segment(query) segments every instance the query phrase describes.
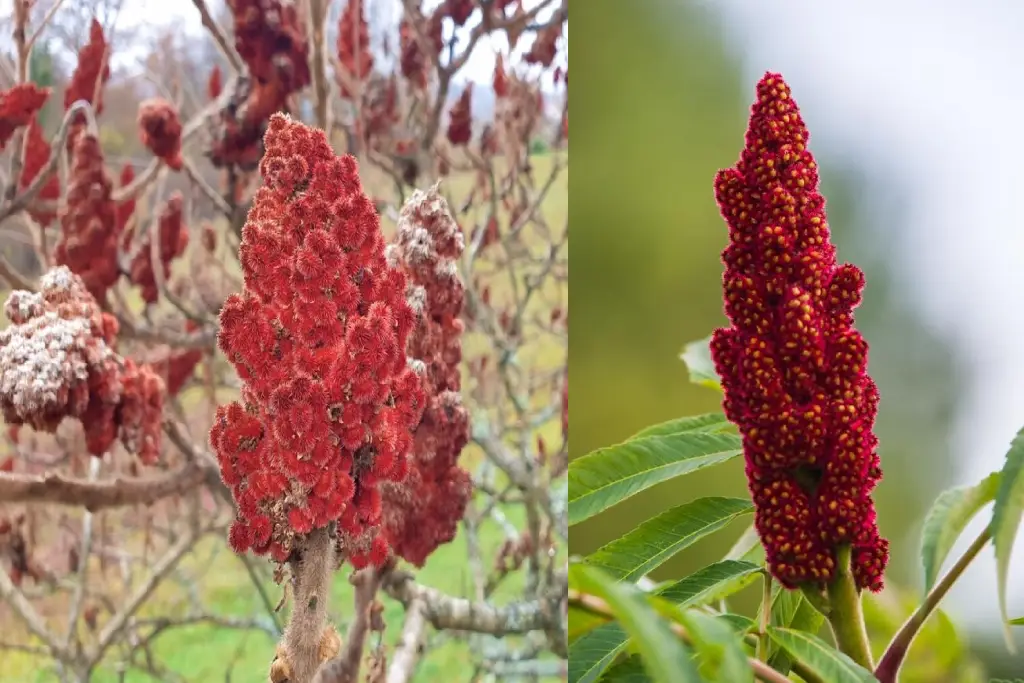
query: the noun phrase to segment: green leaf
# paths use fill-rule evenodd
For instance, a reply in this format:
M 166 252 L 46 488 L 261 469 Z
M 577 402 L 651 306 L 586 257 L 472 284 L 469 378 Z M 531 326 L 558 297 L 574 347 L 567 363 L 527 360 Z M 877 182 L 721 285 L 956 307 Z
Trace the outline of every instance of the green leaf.
M 631 636 L 633 644 L 642 658 L 645 670 L 656 683 L 701 683 L 700 675 L 691 659 L 689 650 L 673 632 L 668 622 L 660 617 L 647 602 L 646 595 L 630 584 L 617 582 L 610 576 L 597 568 L 578 563 L 571 565 L 569 571 L 571 579 L 580 591 L 596 596 L 604 600 L 626 632 Z
M 687 366 L 689 371 L 689 378 L 691 382 L 717 390 L 721 390 L 721 384 L 710 353 L 710 344 L 711 338 L 710 334 L 707 338 L 686 344 L 680 357 Z
M 684 432 L 656 435 L 627 441 L 617 445 L 603 448 L 574 460 L 570 463 L 568 476 L 569 524 L 577 524 L 658 483 L 730 460 L 742 453 L 742 443 L 739 435 L 724 433 Z
M 816 635 L 823 625 L 825 618 L 804 596 L 800 591 L 784 589 L 778 582 L 773 582 L 769 621 L 771 626 L 803 631 Z M 768 648 L 768 665 L 784 674 L 788 674 L 794 662 L 789 654 L 771 641 Z
M 666 585 L 656 592 L 659 596 L 683 607 L 691 607 L 711 603 L 733 594 L 751 584 L 761 572 L 761 566 L 747 562 L 732 560 L 722 560 L 699 570 L 684 578 Z
M 602 683 L 651 683 L 652 679 L 647 673 L 644 668 L 640 657 L 635 655 L 617 663 L 606 672 L 605 676 L 601 678 Z
M 587 565 L 599 567 L 615 578 L 624 581 L 634 582 L 692 544 L 723 527 L 741 515 L 752 512 L 753 506 L 749 500 L 740 498 L 706 497 L 675 507 L 643 523 L 634 530 L 602 547 L 583 560 Z
M 598 627 L 575 642 L 570 649 L 568 679 L 569 683 L 592 683 L 600 678 L 602 674 L 626 648 L 628 637 L 624 629 L 616 621 Z
M 768 637 L 793 658 L 801 662 L 816 673 L 828 683 L 877 683 L 877 680 L 871 672 L 861 667 L 846 655 L 836 650 L 818 637 L 802 631 L 775 627 L 768 627 Z
M 717 618 L 727 624 L 736 632 L 742 635 L 751 631 L 755 628 L 756 624 L 753 619 L 744 615 L 729 613 L 719 614 Z
M 568 612 L 568 640 L 572 642 L 598 627 L 607 623 L 608 619 L 589 611 L 581 609 L 570 605 Z
M 1024 625 L 1024 617 L 1017 617 L 1019 618 L 1010 619 L 1007 623 L 1011 625 Z
M 707 604 L 739 590 L 754 580 L 762 569 L 757 565 L 736 561 L 723 561 L 708 566 L 681 580 L 669 583 L 655 590 L 653 594 L 665 600 L 675 603 L 673 607 L 684 608 Z M 588 682 L 596 680 L 592 675 L 598 675 L 616 659 L 626 648 L 628 638 L 625 632 L 614 623 L 596 629 L 579 640 L 570 650 L 569 682 Z M 722 619 L 727 621 L 729 627 L 738 632 L 747 631 L 753 623 L 749 618 L 738 615 L 722 615 Z
M 686 432 L 700 432 L 715 433 L 733 428 L 733 426 L 722 413 L 710 413 L 701 415 L 680 417 L 660 424 L 650 426 L 633 435 L 629 440 L 652 436 L 672 434 Z
M 985 505 L 994 499 L 999 483 L 999 473 L 993 473 L 976 485 L 951 489 L 940 494 L 926 517 L 922 531 L 921 559 L 923 564 L 925 583 L 925 592 L 930 591 L 938 577 L 942 565 L 959 536 L 970 521 Z
M 1011 632 L 1007 623 L 1006 585 L 1011 554 L 1024 509 L 1024 428 L 1015 437 L 1006 456 L 995 498 L 990 529 L 994 545 L 997 564 L 997 583 L 1000 612 L 1002 617 L 1004 634 L 1008 649 L 1012 652 L 1016 651 Z
M 704 680 L 725 683 L 753 683 L 754 679 L 740 636 L 726 623 L 715 617 L 692 610 L 687 610 L 678 617 L 688 631 L 700 662 L 700 670 Z

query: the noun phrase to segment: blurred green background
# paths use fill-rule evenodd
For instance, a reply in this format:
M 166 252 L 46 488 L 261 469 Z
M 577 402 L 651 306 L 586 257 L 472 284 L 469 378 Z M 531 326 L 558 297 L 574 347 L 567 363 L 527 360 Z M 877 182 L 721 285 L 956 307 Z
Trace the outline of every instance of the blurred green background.
M 690 383 L 679 355 L 683 345 L 723 325 L 720 254 L 728 238 L 714 201 L 712 183 L 717 170 L 735 163 L 742 146 L 755 77 L 746 78 L 713 13 L 690 2 L 590 0 L 575 16 L 572 149 L 577 162 L 570 190 L 570 214 L 574 224 L 571 350 L 573 457 L 621 440 L 645 426 L 679 416 L 719 410 L 720 395 Z M 928 329 L 909 298 L 894 288 L 890 249 L 883 236 L 899 224 L 902 211 L 898 185 L 879 181 L 877 174 L 819 152 L 811 120 L 811 147 L 820 162 L 831 224 L 841 260 L 856 262 L 866 272 L 868 284 L 856 321 L 871 345 L 871 370 L 882 395 L 878 427 L 885 478 L 876 493 L 882 531 L 894 544 L 888 584 L 914 595 L 919 591 L 918 534 L 920 522 L 936 493 L 953 482 L 953 460 L 947 443 L 963 369 L 949 344 Z M 746 495 L 741 463 L 736 462 L 654 488 L 572 530 L 572 553 L 586 554 L 661 510 L 702 495 Z M 658 580 L 681 576 L 722 556 L 743 529 L 737 526 L 663 565 L 651 578 Z M 1020 661 L 1013 667 L 1000 641 L 985 647 L 991 675 L 1020 674 Z M 928 676 L 920 680 L 969 680 L 950 671 L 945 679 Z

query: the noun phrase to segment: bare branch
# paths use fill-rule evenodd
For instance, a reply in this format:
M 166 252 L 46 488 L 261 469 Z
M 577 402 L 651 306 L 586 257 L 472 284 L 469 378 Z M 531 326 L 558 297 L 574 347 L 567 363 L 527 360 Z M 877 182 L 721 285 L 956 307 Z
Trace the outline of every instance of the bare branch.
M 6 571 L 0 571 L 0 594 L 24 623 L 32 634 L 46 644 L 53 656 L 62 661 L 67 661 L 68 653 L 56 636 L 46 625 L 43 619 L 18 588 L 11 580 Z
M 199 12 L 204 27 L 209 31 L 220 51 L 236 73 L 243 69 L 241 59 L 234 47 L 229 43 L 223 30 L 218 24 L 210 12 L 204 0 L 193 0 L 193 4 Z
M 83 507 L 89 511 L 121 506 L 141 504 L 148 505 L 160 499 L 182 493 L 204 482 L 210 472 L 208 467 L 193 463 L 189 463 L 171 474 L 127 479 L 116 477 L 109 480 L 95 481 L 67 477 L 57 472 L 52 472 L 41 475 L 31 475 L 16 473 L 0 473 L 0 501 L 7 503 L 19 502 L 46 503 Z
M 566 576 L 562 573 L 551 588 L 550 593 L 541 598 L 529 601 L 516 602 L 500 607 L 447 595 L 435 589 L 416 583 L 411 574 L 397 570 L 386 577 L 382 587 L 388 595 L 407 606 L 417 599 L 422 601 L 425 617 L 435 628 L 477 632 L 500 636 L 508 634 L 544 630 L 549 627 L 552 620 L 561 619 L 559 605 L 564 599 L 567 588 Z
M 353 573 L 349 580 L 355 588 L 353 620 L 347 632 L 342 652 L 322 666 L 313 683 L 357 683 L 366 638 L 371 627 L 371 612 L 383 575 L 371 566 Z
M 125 604 L 106 624 L 99 635 L 97 645 L 88 655 L 91 666 L 101 661 L 106 651 L 114 643 L 116 638 L 126 626 L 129 620 L 156 589 L 163 579 L 177 564 L 201 536 L 212 527 L 191 531 L 181 535 L 177 542 L 169 548 L 153 567 L 149 576 L 132 594 Z
M 72 121 L 82 112 L 86 117 L 91 130 L 95 130 L 96 126 L 93 111 L 91 104 L 83 100 L 78 100 L 71 105 L 65 114 L 51 148 L 51 153 L 47 163 L 40 171 L 29 185 L 20 193 L 11 199 L 8 204 L 0 209 L 0 222 L 2 222 L 28 205 L 42 189 L 56 169 L 64 150 Z M 17 180 L 11 179 L 12 185 Z
M 325 23 L 328 13 L 329 0 L 308 0 L 310 40 L 312 48 L 309 56 L 314 92 L 316 125 L 329 134 L 331 129 L 330 116 L 330 102 L 329 83 L 326 71 L 327 62 L 324 51 L 325 29 Z
M 400 639 L 390 663 L 385 683 L 406 683 L 412 679 L 423 648 L 423 642 L 425 637 L 426 623 L 424 604 L 422 600 L 414 597 L 406 607 L 406 619 Z

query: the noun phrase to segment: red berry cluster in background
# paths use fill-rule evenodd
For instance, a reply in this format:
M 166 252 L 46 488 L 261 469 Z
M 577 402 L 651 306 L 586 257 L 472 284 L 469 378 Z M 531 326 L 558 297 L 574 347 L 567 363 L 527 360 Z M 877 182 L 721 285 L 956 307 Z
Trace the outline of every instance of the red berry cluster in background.
M 104 36 L 102 27 L 97 20 L 93 19 L 90 25 L 89 40 L 79 51 L 77 64 L 64 95 L 64 108 L 66 112 L 77 101 L 82 100 L 90 103 L 96 116 L 103 112 L 102 87 L 110 79 L 109 57 L 109 46 Z M 84 115 L 79 114 L 74 121 L 67 140 L 67 149 L 72 150 L 79 133 L 85 125 Z
M 411 86 L 420 89 L 426 88 L 431 58 L 424 50 L 417 35 L 417 31 L 409 22 L 406 17 L 400 22 L 399 37 L 400 49 L 399 60 L 401 73 Z M 443 37 L 443 21 L 445 8 L 443 4 L 435 10 L 431 16 L 427 18 L 425 30 L 425 41 L 427 45 L 436 55 L 440 53 L 444 46 Z
M 879 398 L 877 388 L 867 373 L 867 343 L 854 328 L 852 311 L 860 301 L 865 276 L 854 265 L 838 265 L 830 237 L 816 163 L 807 147 L 809 134 L 787 85 L 778 74 L 767 73 L 759 83 L 743 151 L 736 167 L 718 172 L 715 195 L 729 228 L 730 243 L 723 253 L 725 308 L 732 327 L 715 331 L 710 349 L 725 392 L 724 411 L 742 433 L 749 486 L 756 508 L 755 522 L 773 575 L 785 586 L 826 582 L 835 575 L 837 546 L 851 544 L 853 574 L 858 587 L 881 590 L 889 543 L 879 536 L 871 493 L 881 476 L 873 427 Z
M 508 95 L 508 77 L 504 65 L 504 58 L 501 53 L 497 53 L 496 56 L 492 84 L 496 97 L 502 98 Z
M 180 171 L 183 164 L 181 153 L 181 143 L 182 127 L 176 110 L 171 103 L 161 98 L 152 98 L 142 102 L 139 107 L 138 120 L 140 138 L 143 144 L 157 157 L 163 160 L 170 169 Z
M 349 0 L 339 20 L 337 44 L 336 44 L 338 63 L 350 79 L 358 83 L 366 80 L 372 73 L 374 61 L 370 43 L 369 28 L 364 11 L 363 0 Z M 340 97 L 351 98 L 356 94 L 350 91 L 345 79 L 338 77 Z
M 523 60 L 527 63 L 540 65 L 544 67 L 550 67 L 553 63 L 558 50 L 558 42 L 562 35 L 563 29 L 563 22 L 557 21 L 552 23 L 537 34 L 529 50 L 523 56 Z
M 161 270 L 165 281 L 169 278 L 171 261 L 183 254 L 187 246 L 189 238 L 188 230 L 183 221 L 183 195 L 175 191 L 167 201 L 162 209 L 156 226 Z M 130 265 L 129 280 L 141 289 L 142 299 L 147 303 L 155 303 L 159 297 L 159 291 L 155 275 L 152 250 L 153 232 L 147 232 L 144 238 L 133 246 L 136 230 L 129 230 L 124 237 L 126 248 L 134 248 L 134 255 Z
M 207 84 L 207 95 L 210 100 L 213 100 L 220 96 L 223 88 L 222 79 L 223 78 L 221 70 L 219 66 L 215 65 L 210 73 Z
M 459 98 L 452 107 L 450 111 L 449 125 L 447 129 L 447 138 L 452 145 L 467 145 L 472 135 L 472 89 L 473 85 L 470 81 L 465 86 Z
M 398 106 L 398 84 L 396 76 L 392 74 L 386 79 L 374 79 L 369 82 L 364 97 L 364 117 L 356 121 L 356 132 L 363 135 L 367 141 L 372 143 L 376 139 L 385 137 L 400 121 L 401 117 Z
M 193 375 L 196 367 L 203 358 L 203 351 L 199 349 L 179 349 L 165 348 L 154 354 L 152 358 L 147 358 L 147 363 L 164 382 L 168 397 L 177 395 Z M 187 331 L 192 331 L 196 328 L 195 324 L 190 322 L 185 326 Z
M 116 355 L 114 348 L 118 327 L 115 319 L 102 311 L 80 278 L 64 266 L 49 270 L 41 279 L 39 293 L 16 290 L 7 299 L 4 312 L 12 324 L 0 333 L 0 409 L 8 425 L 27 424 L 40 431 L 53 432 L 66 417 L 78 419 L 84 427 L 88 452 L 98 456 L 106 452 L 117 438 L 146 464 L 157 460 L 160 448 L 164 385 L 152 369 Z
M 221 112 L 209 156 L 216 166 L 232 164 L 253 165 L 260 157 L 259 144 L 268 119 L 273 113 L 287 110 L 288 98 L 311 83 L 304 23 L 300 19 L 296 4 L 287 0 L 229 0 L 228 5 L 234 20 L 236 49 L 248 68 L 249 77 L 240 81 L 233 100 Z M 214 90 L 211 76 L 210 91 Z
M 245 290 L 228 298 L 221 311 L 218 343 L 243 382 L 241 401 L 219 407 L 210 436 L 226 483 L 232 488 L 239 511 L 228 538 L 236 552 L 251 550 L 285 562 L 299 536 L 337 521 L 339 551 L 357 567 L 385 562 L 390 550 L 381 529 L 381 481 L 403 481 L 408 471 L 413 429 L 419 424 L 425 401 L 420 379 L 407 364 L 405 349 L 417 316 L 405 297 L 407 284 L 404 272 L 387 264 L 378 214 L 362 188 L 353 156 L 336 157 L 323 133 L 276 113 L 269 122 L 260 169 L 263 180 L 245 224 L 240 252 Z
M 476 7 L 477 3 L 475 0 L 445 0 L 443 4 L 443 10 L 446 15 L 452 19 L 456 26 L 463 26 L 469 19 Z
M 51 153 L 51 145 L 44 136 L 40 125 L 33 119 L 29 125 L 26 133 L 24 162 L 21 175 L 19 179 L 19 189 L 23 191 L 31 185 L 33 181 L 47 164 Z M 60 196 L 60 187 L 58 175 L 52 173 L 36 196 L 36 201 L 56 201 Z M 32 219 L 44 227 L 49 226 L 56 217 L 56 213 L 33 209 L 29 209 L 29 213 Z
M 409 340 L 408 356 L 421 366 L 426 403 L 421 423 L 416 430 L 411 469 L 405 482 L 383 486 L 384 518 L 390 544 L 396 554 L 420 567 L 439 545 L 453 540 L 472 491 L 472 482 L 468 473 L 457 466 L 457 460 L 469 438 L 469 418 L 460 396 L 463 323 L 460 319 L 464 301 L 464 289 L 456 267 L 464 248 L 464 237 L 436 186 L 426 192 L 416 191 L 400 212 L 396 243 L 388 248 L 389 259 L 406 271 L 410 284 L 408 299 L 418 315 L 418 322 Z
M 37 114 L 44 104 L 50 93 L 49 88 L 41 88 L 32 83 L 20 83 L 5 91 L 0 91 L 0 151 L 2 151 L 16 130 L 33 122 Z
M 54 256 L 56 265 L 64 265 L 81 277 L 90 294 L 98 301 L 105 301 L 107 292 L 116 282 L 119 276 L 117 257 L 118 240 L 116 207 L 111 195 L 112 183 L 104 168 L 104 162 L 99 142 L 91 133 L 78 136 L 72 152 L 71 169 L 67 192 L 66 205 L 61 214 L 61 235 L 55 247 Z

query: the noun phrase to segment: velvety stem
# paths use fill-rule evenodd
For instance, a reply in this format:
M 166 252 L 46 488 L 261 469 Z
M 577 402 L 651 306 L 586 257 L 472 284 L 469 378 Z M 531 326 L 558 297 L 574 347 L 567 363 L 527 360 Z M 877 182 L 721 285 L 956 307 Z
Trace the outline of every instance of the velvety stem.
M 881 683 L 895 683 L 901 666 L 915 637 L 933 611 L 970 564 L 991 539 L 990 528 L 986 528 L 928 594 L 922 603 L 904 624 L 891 641 L 881 659 L 874 673 Z
M 327 605 L 335 560 L 334 541 L 326 528 L 312 530 L 303 540 L 298 559 L 292 561 L 294 606 L 282 642 L 290 672 L 289 683 L 310 683 L 321 664 L 321 649 L 320 644 L 327 621 Z
M 837 556 L 837 575 L 827 586 L 830 608 L 827 617 L 833 632 L 838 649 L 847 655 L 856 663 L 869 670 L 874 668 L 858 590 L 851 568 L 852 549 L 849 545 L 840 546 Z

